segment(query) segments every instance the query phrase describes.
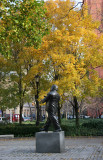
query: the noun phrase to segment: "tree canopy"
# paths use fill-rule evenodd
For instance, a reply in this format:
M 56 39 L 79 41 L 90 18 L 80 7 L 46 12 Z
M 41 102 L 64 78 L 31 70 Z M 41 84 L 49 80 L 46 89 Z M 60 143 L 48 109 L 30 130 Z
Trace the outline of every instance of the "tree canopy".
M 28 72 L 28 71 L 32 66 L 32 61 L 35 61 L 35 59 L 28 59 L 27 50 L 26 52 L 25 47 L 29 51 L 30 47 L 34 49 L 39 47 L 41 43 L 41 39 L 44 35 L 48 33 L 48 26 L 46 14 L 46 10 L 44 6 L 44 2 L 42 1 L 30 0 L 32 1 L 26 0 L 22 0 L 24 1 L 18 0 L 10 0 L 10 1 L 3 0 L 0 2 L 1 10 L 0 21 L 1 25 L 0 30 L 0 53 L 6 58 L 8 62 L 10 58 L 11 63 L 9 67 L 10 71 L 15 71 L 16 73 L 12 80 L 18 85 L 18 91 L 20 107 L 20 119 L 22 119 L 22 111 L 24 100 L 25 93 L 27 90 L 27 83 L 24 77 L 25 77 Z M 23 55 L 24 49 L 25 51 L 25 57 L 23 57 Z M 24 58 L 26 57 L 27 59 Z M 28 69 L 27 67 L 28 64 Z
M 79 100 L 81 100 L 87 97 L 88 96 L 95 96 L 99 94 L 99 88 L 100 88 L 102 83 L 103 83 L 101 78 L 99 78 L 98 74 L 95 70 L 95 68 L 99 66 L 103 66 L 103 36 L 102 34 L 99 38 L 95 32 L 99 25 L 99 22 L 95 21 L 93 21 L 91 15 L 89 15 L 86 6 L 83 7 L 82 10 L 70 10 L 70 9 L 73 5 L 74 4 L 69 1 L 71 0 L 61 1 L 57 1 L 59 0 L 54 1 L 50 0 L 45 3 L 47 10 L 47 16 L 50 17 L 49 23 L 53 26 L 52 27 L 51 33 L 43 37 L 41 51 L 44 55 L 45 64 L 46 68 L 45 71 L 49 71 L 46 73 L 51 76 L 51 81 L 52 83 L 56 83 L 59 87 L 59 91 L 63 99 L 64 93 L 68 93 L 68 96 L 71 103 L 75 109 L 76 114 L 77 113 L 79 108 Z
M 48 17 L 50 17 L 50 19 L 49 23 L 51 23 L 53 27 L 50 33 L 50 34 L 47 35 L 43 37 L 41 50 L 44 55 L 45 63 L 46 65 L 46 60 L 49 64 L 48 68 L 51 68 L 52 80 L 56 80 L 56 83 L 60 86 L 61 90 L 61 92 L 67 91 L 67 90 L 74 95 L 79 96 L 77 97 L 84 96 L 89 94 L 93 95 L 94 91 L 98 91 L 98 87 L 100 84 L 100 80 L 95 70 L 92 70 L 98 66 L 102 65 L 103 61 L 103 36 L 102 34 L 100 38 L 96 35 L 95 30 L 98 27 L 99 23 L 92 20 L 91 16 L 89 15 L 88 14 L 87 10 L 83 8 L 83 15 L 81 15 L 81 11 L 71 10 L 68 14 L 68 10 L 71 8 L 72 4 L 69 0 L 65 1 L 47 1 L 46 4 Z
M 44 2 L 42 1 L 30 0 L 32 1 L 26 0 L 22 0 L 24 1 L 18 0 L 12 0 L 8 1 L 2 0 L 0 5 L 1 7 L 1 17 L 0 21 L 1 25 L 0 30 L 0 53 L 4 55 L 10 56 L 11 55 L 15 57 L 17 56 L 24 46 L 32 46 L 36 48 L 40 45 L 41 41 L 41 39 L 48 31 L 48 27 L 47 23 L 46 16 L 45 17 L 46 10 L 44 7 Z

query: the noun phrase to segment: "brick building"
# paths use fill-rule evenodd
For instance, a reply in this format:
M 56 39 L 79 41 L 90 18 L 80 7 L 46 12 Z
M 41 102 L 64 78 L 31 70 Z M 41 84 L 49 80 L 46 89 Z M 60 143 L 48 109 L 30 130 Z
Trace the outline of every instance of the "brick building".
M 98 30 L 98 34 L 102 34 L 100 33 L 103 32 L 103 0 L 84 0 L 84 3 L 87 3 L 88 7 L 88 11 L 90 15 L 91 14 L 93 19 L 95 20 L 99 20 L 101 23 L 101 24 Z
M 97 28 L 96 32 L 99 37 L 102 32 L 103 34 L 103 0 L 84 0 L 84 3 L 87 3 L 88 7 L 88 11 L 90 15 L 91 14 L 93 19 L 99 21 L 100 21 L 100 25 L 98 29 Z M 98 109 L 98 111 L 94 111 L 97 110 L 97 108 L 96 108 L 93 110 L 90 108 L 89 107 L 88 112 L 87 114 L 93 117 L 94 114 L 94 117 L 98 117 L 100 113 L 102 116 L 103 112 L 103 102 L 101 102 L 100 104 L 99 102 L 100 108 L 99 106 L 100 110 Z M 98 72 L 99 76 L 99 77 L 103 79 L 103 67 L 97 67 L 95 70 Z
M 100 21 L 100 25 L 98 29 L 97 28 L 96 32 L 98 35 L 99 37 L 102 32 L 103 34 L 103 0 L 84 0 L 84 3 L 87 3 L 88 7 L 88 11 L 90 15 L 91 14 L 93 19 L 99 21 Z M 103 78 L 103 68 L 102 67 L 98 67 L 95 69 L 98 73 L 100 78 Z

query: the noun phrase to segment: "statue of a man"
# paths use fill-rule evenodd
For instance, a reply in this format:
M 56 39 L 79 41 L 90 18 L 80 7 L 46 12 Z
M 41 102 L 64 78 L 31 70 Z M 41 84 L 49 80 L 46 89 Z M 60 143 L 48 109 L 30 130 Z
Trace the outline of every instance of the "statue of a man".
M 45 98 L 41 101 L 42 103 L 46 102 L 47 107 L 46 109 L 48 113 L 48 117 L 43 129 L 40 130 L 43 131 L 48 131 L 48 129 L 51 123 L 53 123 L 54 129 L 55 127 L 55 132 L 57 132 L 61 131 L 61 129 L 60 125 L 56 116 L 56 114 L 58 111 L 60 96 L 57 92 L 58 88 L 58 86 L 56 85 L 52 85 L 50 92 L 49 92 Z

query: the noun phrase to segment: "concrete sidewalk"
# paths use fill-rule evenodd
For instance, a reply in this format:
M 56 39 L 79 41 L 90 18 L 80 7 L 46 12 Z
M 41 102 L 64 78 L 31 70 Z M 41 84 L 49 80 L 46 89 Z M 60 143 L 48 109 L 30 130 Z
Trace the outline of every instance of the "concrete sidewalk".
M 65 141 L 65 152 L 63 153 L 36 153 L 35 150 L 35 138 L 24 138 L 20 139 L 16 138 L 12 139 L 4 139 L 6 140 L 1 139 L 0 142 L 0 160 L 103 160 L 103 137 L 87 138 L 83 137 L 79 138 L 66 138 Z

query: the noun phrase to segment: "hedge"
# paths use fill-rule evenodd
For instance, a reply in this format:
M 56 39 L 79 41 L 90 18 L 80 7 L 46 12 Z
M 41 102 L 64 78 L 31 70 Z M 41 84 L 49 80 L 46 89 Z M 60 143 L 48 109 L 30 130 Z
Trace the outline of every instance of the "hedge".
M 38 127 L 34 125 L 29 125 L 31 124 L 27 125 L 18 125 L 10 124 L 12 125 L 8 124 L 10 125 L 0 125 L 0 135 L 13 134 L 14 134 L 15 137 L 29 137 L 27 136 L 31 137 L 29 136 L 35 136 L 35 133 L 38 132 L 39 132 L 40 128 L 40 126 Z
M 62 130 L 65 131 L 65 136 L 103 136 L 103 121 L 95 120 L 90 120 L 89 122 L 85 122 L 81 124 L 79 128 L 76 128 L 75 125 L 74 125 L 68 124 L 70 123 L 64 125 L 63 123 L 61 126 Z M 10 124 L 6 125 L 0 124 L 0 135 L 13 134 L 14 134 L 15 137 L 28 137 L 35 136 L 35 133 L 40 131 L 41 126 L 43 126 L 43 124 L 39 125 L 38 127 L 34 124 L 21 124 L 23 125 L 15 124 Z M 49 130 L 53 130 L 53 129 L 52 125 Z

